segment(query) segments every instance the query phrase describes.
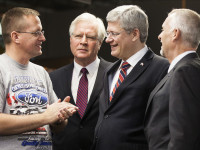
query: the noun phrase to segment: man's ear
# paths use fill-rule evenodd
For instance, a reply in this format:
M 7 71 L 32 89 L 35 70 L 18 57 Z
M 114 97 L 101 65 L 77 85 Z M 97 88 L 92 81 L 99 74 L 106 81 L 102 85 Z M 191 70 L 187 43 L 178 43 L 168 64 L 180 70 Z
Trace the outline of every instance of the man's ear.
M 180 38 L 181 37 L 181 33 L 180 29 L 175 29 L 173 30 L 172 39 L 175 40 L 176 40 Z
M 131 33 L 130 33 L 132 37 L 132 41 L 135 41 L 140 38 L 140 31 L 136 28 L 134 29 L 133 29 Z
M 11 40 L 16 43 L 19 43 L 20 36 L 19 35 L 16 31 L 12 31 L 10 35 L 11 36 Z
M 101 41 L 97 41 L 99 42 L 98 45 L 98 50 L 99 48 L 98 52 L 100 50 L 102 43 Z

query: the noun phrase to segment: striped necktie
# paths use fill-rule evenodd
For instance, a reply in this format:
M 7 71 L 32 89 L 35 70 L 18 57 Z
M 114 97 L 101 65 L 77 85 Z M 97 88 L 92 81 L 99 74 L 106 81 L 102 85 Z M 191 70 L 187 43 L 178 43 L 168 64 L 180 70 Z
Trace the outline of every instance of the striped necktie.
M 87 76 L 88 70 L 86 68 L 82 68 L 81 70 L 82 74 L 82 76 L 79 82 L 79 85 L 78 89 L 77 96 L 76 104 L 79 109 L 79 111 L 78 111 L 81 118 L 82 118 L 85 112 L 86 107 L 87 107 L 88 91 L 88 81 Z
M 131 65 L 127 62 L 123 62 L 123 64 L 122 64 L 119 76 L 118 80 L 114 87 L 109 99 L 110 101 L 111 102 L 114 95 L 116 91 L 116 90 L 119 86 L 124 80 L 127 74 L 127 70 L 130 66 Z

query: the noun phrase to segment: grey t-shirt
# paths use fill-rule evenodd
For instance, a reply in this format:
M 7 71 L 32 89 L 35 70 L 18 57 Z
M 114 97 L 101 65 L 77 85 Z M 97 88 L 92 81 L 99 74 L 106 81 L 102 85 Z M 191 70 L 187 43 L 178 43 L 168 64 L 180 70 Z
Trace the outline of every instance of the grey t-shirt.
M 15 115 L 28 115 L 40 113 L 44 112 L 47 108 L 47 104 L 51 104 L 57 100 L 57 98 L 53 90 L 51 81 L 48 74 L 43 67 L 37 65 L 30 62 L 26 65 L 20 64 L 13 60 L 6 54 L 2 54 L 0 57 L 0 113 L 3 113 Z M 17 135 L 5 136 L 0 136 L 0 150 L 41 150 L 52 149 L 51 133 L 47 124 L 46 126 L 40 127 L 32 131 Z

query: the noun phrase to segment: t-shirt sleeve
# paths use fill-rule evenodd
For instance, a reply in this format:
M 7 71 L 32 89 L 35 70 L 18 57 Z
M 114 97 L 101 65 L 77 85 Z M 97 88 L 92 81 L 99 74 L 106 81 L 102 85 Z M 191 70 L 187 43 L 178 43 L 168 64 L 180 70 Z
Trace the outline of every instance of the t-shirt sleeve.
M 0 72 L 0 113 L 4 112 L 3 111 L 3 110 L 5 103 L 5 99 L 4 94 L 5 96 L 4 91 L 5 87 L 4 89 L 3 79 L 1 71 Z
M 47 83 L 47 87 L 48 89 L 47 90 L 48 92 L 49 104 L 51 104 L 57 101 L 58 99 L 53 89 L 52 83 L 50 78 L 49 75 L 45 69 L 45 78 Z

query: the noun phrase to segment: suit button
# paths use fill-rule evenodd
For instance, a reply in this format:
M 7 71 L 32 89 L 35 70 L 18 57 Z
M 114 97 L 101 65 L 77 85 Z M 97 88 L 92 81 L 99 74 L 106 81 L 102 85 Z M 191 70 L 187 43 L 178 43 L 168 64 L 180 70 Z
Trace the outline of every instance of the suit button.
M 105 119 L 109 118 L 109 115 L 105 115 L 104 118 Z
M 96 136 L 95 138 L 96 142 L 98 140 L 98 136 Z
M 83 127 L 84 126 L 80 125 L 80 129 L 83 129 Z

